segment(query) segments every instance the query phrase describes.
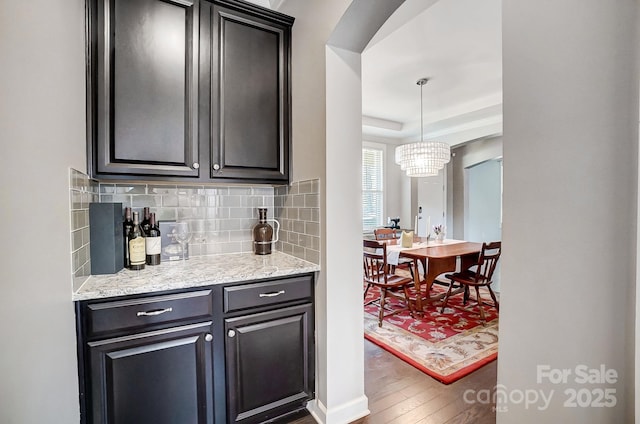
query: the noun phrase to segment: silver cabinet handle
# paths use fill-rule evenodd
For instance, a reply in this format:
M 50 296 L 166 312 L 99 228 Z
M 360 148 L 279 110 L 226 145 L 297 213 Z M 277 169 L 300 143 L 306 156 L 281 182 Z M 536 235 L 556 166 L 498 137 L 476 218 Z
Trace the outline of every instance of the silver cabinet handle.
M 229 332 L 227 333 L 228 337 L 232 338 L 235 337 L 236 333 L 235 330 L 232 329 L 227 331 Z
M 137 312 L 137 317 L 144 316 L 155 316 L 163 314 L 168 312 L 172 312 L 172 308 L 170 307 L 168 308 L 163 309 L 148 311 L 143 311 Z
M 209 342 L 213 340 L 213 338 L 212 334 L 208 333 L 205 336 L 205 341 Z
M 220 165 L 216 163 L 216 164 L 213 165 L 213 170 L 218 171 L 220 169 Z
M 281 290 L 277 292 L 265 293 L 261 293 L 260 292 L 259 297 L 273 297 L 278 296 L 282 294 L 286 294 L 284 290 Z
M 200 166 L 198 162 L 194 162 L 192 166 L 192 168 L 197 170 L 197 168 L 198 170 Z

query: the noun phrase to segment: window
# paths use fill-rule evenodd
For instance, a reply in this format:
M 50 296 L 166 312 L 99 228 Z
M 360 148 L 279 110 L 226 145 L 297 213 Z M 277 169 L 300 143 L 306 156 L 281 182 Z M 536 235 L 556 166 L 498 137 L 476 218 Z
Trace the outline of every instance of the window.
M 363 208 L 362 212 L 363 228 L 365 232 L 371 231 L 375 228 L 383 225 L 384 207 L 383 199 L 384 195 L 384 151 L 383 147 L 364 146 L 362 150 L 363 154 L 362 171 L 362 202 Z

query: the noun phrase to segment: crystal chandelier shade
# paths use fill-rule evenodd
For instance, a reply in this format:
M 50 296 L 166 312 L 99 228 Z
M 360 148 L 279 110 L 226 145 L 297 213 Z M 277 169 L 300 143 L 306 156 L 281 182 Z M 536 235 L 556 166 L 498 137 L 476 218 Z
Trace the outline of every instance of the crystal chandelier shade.
M 396 162 L 407 175 L 411 177 L 419 177 L 436 176 L 446 163 L 450 162 L 450 147 L 447 143 L 439 142 L 418 142 L 407 144 L 396 147 L 395 154 Z
M 436 176 L 446 163 L 450 162 L 450 147 L 447 143 L 441 142 L 425 142 L 423 139 L 423 120 L 422 87 L 429 79 L 423 78 L 416 82 L 421 88 L 421 141 L 413 143 L 397 146 L 395 150 L 395 162 L 400 165 L 402 170 L 410 177 L 421 177 Z

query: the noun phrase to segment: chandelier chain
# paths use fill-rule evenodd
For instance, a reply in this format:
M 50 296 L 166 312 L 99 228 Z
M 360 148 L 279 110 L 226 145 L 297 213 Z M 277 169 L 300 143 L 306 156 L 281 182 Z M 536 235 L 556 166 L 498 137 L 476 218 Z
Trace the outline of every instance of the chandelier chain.
M 420 85 L 420 142 L 411 143 L 398 146 L 395 151 L 396 163 L 400 165 L 402 170 L 410 177 L 421 177 L 434 176 L 438 175 L 440 169 L 444 168 L 444 165 L 450 161 L 450 147 L 447 143 L 441 142 L 424 142 L 424 122 L 423 99 L 423 87 L 427 82 L 429 78 L 422 78 L 417 81 L 417 85 Z

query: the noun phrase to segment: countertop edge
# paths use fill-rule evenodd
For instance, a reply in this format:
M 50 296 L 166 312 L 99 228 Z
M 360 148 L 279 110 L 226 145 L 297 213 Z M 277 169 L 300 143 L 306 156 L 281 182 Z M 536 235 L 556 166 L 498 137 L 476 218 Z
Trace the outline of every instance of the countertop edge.
M 267 256 L 258 256 L 251 253 L 242 253 L 222 254 L 190 258 L 187 263 L 169 263 L 138 272 L 123 270 L 116 274 L 91 276 L 78 290 L 72 293 L 72 302 L 86 301 L 131 295 L 141 295 L 166 291 L 195 288 L 230 283 L 240 283 L 263 279 L 283 277 L 319 272 L 321 266 L 281 252 L 274 252 Z

